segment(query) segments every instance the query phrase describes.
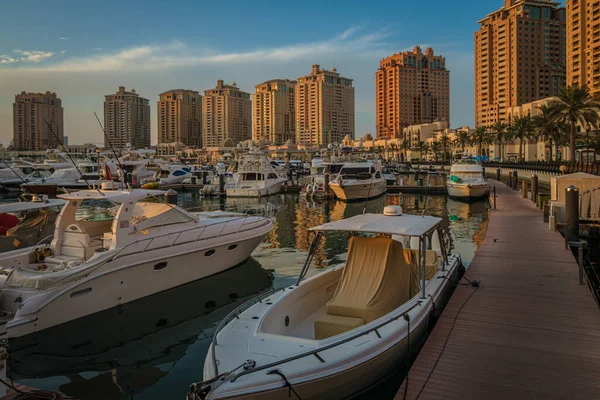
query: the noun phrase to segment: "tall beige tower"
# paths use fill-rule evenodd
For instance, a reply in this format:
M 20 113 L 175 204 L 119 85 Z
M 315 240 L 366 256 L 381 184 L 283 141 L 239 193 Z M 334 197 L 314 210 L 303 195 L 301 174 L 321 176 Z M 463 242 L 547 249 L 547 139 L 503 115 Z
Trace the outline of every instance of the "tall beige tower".
M 378 138 L 397 138 L 401 136 L 404 128 L 413 125 L 429 123 L 436 121 L 450 122 L 450 84 L 449 80 L 450 72 L 446 67 L 446 61 L 444 57 L 435 55 L 433 48 L 427 48 L 424 54 L 419 46 L 415 46 L 412 52 L 404 52 L 395 54 L 380 61 L 380 69 L 375 73 L 376 87 L 376 130 Z
M 577 84 L 581 86 L 587 85 L 596 100 L 600 100 L 600 23 L 598 18 L 600 17 L 600 2 L 597 0 L 567 0 L 566 4 L 567 10 L 567 19 L 566 23 L 567 35 L 567 85 Z
M 57 148 L 59 143 L 51 132 L 48 123 L 62 143 L 64 138 L 63 111 L 61 99 L 57 97 L 56 93 L 29 93 L 23 92 L 15 96 L 15 102 L 13 105 L 13 148 L 21 150 L 33 150 L 38 151 Z
M 295 100 L 295 91 L 296 81 L 276 79 L 259 84 L 255 87 L 256 91 L 252 97 L 253 140 L 268 140 L 271 144 L 280 145 L 285 143 L 289 140 L 296 141 Z
M 251 138 L 251 105 L 250 94 L 242 91 L 234 84 L 225 86 L 222 80 L 217 80 L 217 86 L 213 89 L 205 90 L 202 105 L 202 142 L 204 147 L 218 147 L 225 139 L 232 139 L 235 144 L 241 141 L 247 140 Z
M 314 64 L 310 75 L 300 77 L 296 86 L 296 143 L 303 143 L 323 146 L 335 142 L 341 143 L 346 135 L 355 136 L 355 122 L 354 99 L 355 93 L 352 85 L 353 79 L 341 77 L 335 68 L 330 71 L 320 69 L 320 65 Z
M 124 86 L 120 86 L 118 91 L 114 94 L 106 95 L 104 105 L 104 125 L 106 133 L 113 147 L 120 149 L 125 148 L 129 146 L 133 148 L 146 148 L 150 147 L 151 134 L 150 127 L 150 109 L 149 100 L 141 97 L 134 90 L 126 91 Z M 109 142 L 105 139 L 105 147 L 109 147 Z
M 503 7 L 479 21 L 480 29 L 475 34 L 475 100 L 476 126 L 490 126 L 499 121 L 507 121 L 506 109 L 556 95 L 565 84 L 566 76 L 566 22 L 565 9 L 557 2 L 550 0 L 505 0 Z
M 178 142 L 190 147 L 201 147 L 202 131 L 202 97 L 197 91 L 180 89 L 174 89 L 159 95 L 159 100 L 157 104 L 158 136 L 158 144 Z

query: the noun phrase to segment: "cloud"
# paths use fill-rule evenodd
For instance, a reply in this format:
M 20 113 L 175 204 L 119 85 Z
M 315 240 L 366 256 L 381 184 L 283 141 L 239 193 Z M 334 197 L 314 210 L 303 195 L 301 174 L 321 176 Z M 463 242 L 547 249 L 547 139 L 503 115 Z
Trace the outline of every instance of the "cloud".
M 116 51 L 69 58 L 53 63 L 27 68 L 28 71 L 57 72 L 99 72 L 119 70 L 124 71 L 135 71 L 146 70 L 155 71 L 175 68 L 236 63 L 287 62 L 305 58 L 316 59 L 320 56 L 329 56 L 337 54 L 359 54 L 363 52 L 371 52 L 381 48 L 384 44 L 384 39 L 391 35 L 385 30 L 381 30 L 358 35 L 360 27 L 353 27 L 332 38 L 322 41 L 294 44 L 277 47 L 256 49 L 244 52 L 223 52 L 207 48 L 191 48 L 183 42 L 175 41 L 165 44 L 145 45 L 123 49 Z M 48 52 L 46 58 L 51 57 L 53 53 Z M 101 51 L 100 47 L 92 50 Z
M 18 60 L 7 55 L 0 55 L 0 65 L 5 64 L 9 64 L 13 63 L 18 62 Z
M 66 37 L 58 37 L 59 40 L 67 40 L 70 38 Z
M 14 50 L 13 50 L 14 53 L 21 54 L 19 61 L 25 62 L 29 62 L 38 63 L 47 59 L 53 56 L 54 54 L 53 52 L 37 51 Z

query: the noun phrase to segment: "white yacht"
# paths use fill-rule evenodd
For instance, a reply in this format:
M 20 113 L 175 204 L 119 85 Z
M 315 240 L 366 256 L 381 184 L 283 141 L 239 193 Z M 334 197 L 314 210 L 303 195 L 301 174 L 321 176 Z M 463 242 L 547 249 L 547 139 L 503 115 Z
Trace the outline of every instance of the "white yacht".
M 178 164 L 165 164 L 157 167 L 155 172 L 153 176 L 146 178 L 142 181 L 144 184 L 151 183 L 157 183 L 160 185 L 181 184 L 184 179 L 192 177 L 191 168 L 189 167 Z
M 0 255 L 0 285 L 1 289 L 0 304 L 9 337 L 18 337 L 41 330 L 206 277 L 234 266 L 246 259 L 272 228 L 272 221 L 264 217 L 222 212 L 190 213 L 174 205 L 148 201 L 165 192 L 141 190 L 86 190 L 59 196 L 67 202 L 57 218 L 52 243 L 48 246 L 37 246 L 32 250 L 19 253 L 11 252 L 10 258 Z M 80 205 L 91 202 L 96 206 L 103 201 L 113 206 L 114 218 L 95 219 L 83 218 L 79 212 Z M 42 252 L 43 259 L 35 255 Z
M 338 199 L 346 201 L 363 200 L 378 197 L 386 193 L 386 183 L 381 171 L 381 164 L 377 162 L 362 162 L 358 163 L 347 163 L 341 168 L 339 173 L 335 179 L 330 181 L 329 185 Z
M 489 186 L 485 178 L 483 167 L 474 160 L 464 158 L 452 164 L 446 185 L 449 196 L 453 198 L 466 199 L 472 199 L 481 198 L 487 195 L 489 191 Z
M 281 171 L 276 170 L 270 159 L 263 153 L 259 151 L 251 151 L 244 156 L 239 165 L 235 178 L 235 182 L 234 186 L 226 189 L 226 195 L 229 197 L 263 197 L 273 195 L 279 193 L 283 184 L 288 180 L 281 176 Z
M 291 389 L 302 399 L 336 399 L 349 398 L 379 381 L 417 352 L 425 337 L 430 315 L 441 312 L 457 282 L 464 272 L 459 255 L 447 253 L 446 236 L 442 233 L 441 218 L 425 216 L 402 215 L 400 206 L 387 206 L 383 214 L 365 214 L 312 228 L 316 234 L 303 268 L 295 285 L 261 295 L 230 313 L 216 329 L 204 366 L 204 382 L 192 384 L 186 399 L 252 399 L 257 400 L 286 399 Z M 324 235 L 330 232 L 344 232 L 350 236 L 346 263 L 304 279 L 315 251 Z
M 6 191 L 13 192 L 21 192 L 21 186 L 24 184 L 36 181 L 47 178 L 48 178 L 53 174 L 48 170 L 44 169 L 40 169 L 21 168 L 19 171 L 18 176 L 11 179 L 9 178 L 3 180 L 0 184 Z

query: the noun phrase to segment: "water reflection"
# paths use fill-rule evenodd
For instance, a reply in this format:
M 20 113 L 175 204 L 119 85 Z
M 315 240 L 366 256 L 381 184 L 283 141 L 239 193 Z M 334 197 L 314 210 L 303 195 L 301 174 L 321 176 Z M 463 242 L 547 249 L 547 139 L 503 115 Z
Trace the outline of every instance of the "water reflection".
M 262 268 L 256 260 L 251 258 L 242 265 L 206 279 L 195 282 L 115 308 L 25 337 L 11 341 L 12 373 L 14 379 L 65 376 L 69 382 L 59 384 L 58 389 L 69 396 L 85 399 L 118 399 L 131 396 L 152 386 L 172 370 L 191 344 L 201 342 L 208 346 L 214 327 L 231 309 L 239 304 L 239 300 L 270 287 L 272 283 L 272 274 Z M 203 357 L 197 361 L 202 365 Z

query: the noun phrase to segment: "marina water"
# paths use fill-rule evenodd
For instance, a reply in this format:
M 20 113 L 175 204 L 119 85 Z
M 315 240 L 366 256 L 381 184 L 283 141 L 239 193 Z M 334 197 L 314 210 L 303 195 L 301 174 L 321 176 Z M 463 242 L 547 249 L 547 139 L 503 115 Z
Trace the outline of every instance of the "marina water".
M 215 328 L 223 317 L 254 294 L 270 288 L 290 285 L 295 281 L 305 259 L 312 237 L 308 231 L 310 227 L 367 212 L 380 213 L 386 205 L 401 204 L 406 214 L 421 214 L 425 206 L 425 214 L 442 217 L 452 239 L 455 252 L 460 253 L 467 267 L 484 233 L 488 210 L 487 202 L 465 203 L 437 196 L 411 195 L 389 195 L 363 203 L 344 203 L 336 201 L 313 203 L 302 200 L 298 195 L 284 194 L 264 199 L 204 199 L 193 193 L 179 194 L 179 204 L 194 211 L 222 209 L 253 212 L 270 211 L 275 219 L 273 230 L 245 263 L 215 276 L 99 313 L 13 341 L 10 345 L 12 377 L 15 381 L 39 389 L 59 390 L 69 396 L 84 399 L 152 399 L 183 398 L 191 382 L 202 380 L 203 363 Z M 343 234 L 332 234 L 323 242 L 314 257 L 312 274 L 345 261 L 348 238 Z M 402 381 L 396 377 L 369 391 L 363 398 L 391 399 Z M 95 218 L 106 216 L 105 205 L 99 204 L 84 211 Z

